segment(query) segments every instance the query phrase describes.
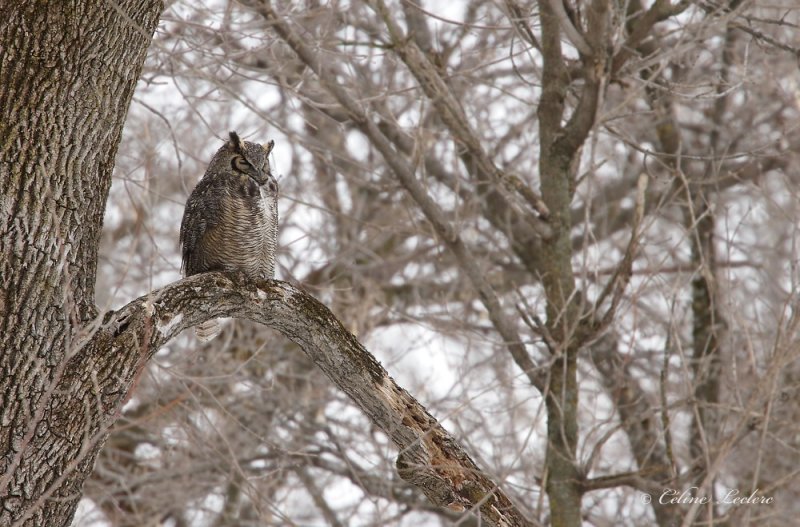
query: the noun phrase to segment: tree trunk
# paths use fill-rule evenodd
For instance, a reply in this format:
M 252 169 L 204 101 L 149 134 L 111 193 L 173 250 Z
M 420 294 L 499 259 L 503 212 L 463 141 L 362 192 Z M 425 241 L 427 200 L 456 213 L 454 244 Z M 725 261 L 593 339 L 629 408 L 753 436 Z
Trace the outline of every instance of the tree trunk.
M 99 316 L 93 301 L 99 235 L 117 147 L 130 100 L 162 6 L 160 2 L 142 0 L 116 3 L 82 1 L 67 5 L 31 2 L 2 14 L 0 82 L 2 160 L 0 182 L 2 191 L 0 325 L 0 372 L 0 525 L 69 526 L 98 452 L 139 374 L 157 349 L 181 331 L 217 316 L 239 316 L 272 326 L 297 342 L 323 371 L 401 448 L 397 466 L 400 476 L 416 485 L 437 505 L 466 514 L 478 512 L 488 525 L 528 525 L 527 520 L 425 409 L 391 379 L 386 372 L 326 308 L 306 294 L 285 284 L 232 283 L 227 277 L 212 274 L 193 277 L 133 301 L 123 309 Z
M 581 308 L 572 272 L 571 223 L 570 207 L 576 183 L 575 168 L 584 142 L 595 123 L 601 80 L 597 74 L 604 60 L 601 43 L 606 39 L 604 28 L 607 21 L 607 13 L 596 5 L 591 8 L 598 23 L 585 37 L 595 42 L 594 52 L 576 29 L 565 33 L 582 52 L 584 83 L 579 102 L 568 121 L 562 125 L 569 80 L 561 47 L 562 24 L 550 1 L 541 0 L 539 4 L 542 29 L 542 92 L 538 109 L 540 144 L 539 168 L 543 199 L 551 214 L 550 221 L 554 233 L 543 242 L 542 283 L 547 301 L 547 328 L 552 340 L 554 358 L 549 373 L 549 388 L 545 397 L 548 421 L 546 461 L 547 474 L 546 485 L 551 511 L 551 522 L 554 527 L 578 527 L 581 523 L 582 475 L 578 468 L 576 454 L 579 435 L 578 424 L 578 404 L 577 357 L 583 334 L 587 332 L 581 319 Z
M 157 0 L 34 1 L 7 3 L 0 12 L 0 195 L 0 408 L 0 525 L 69 525 L 80 496 L 82 485 L 107 434 L 96 389 L 104 382 L 118 386 L 113 371 L 91 368 L 85 347 L 95 319 L 94 288 L 99 237 L 116 153 L 126 113 L 163 5 Z M 96 388 L 83 393 L 75 391 L 76 382 Z

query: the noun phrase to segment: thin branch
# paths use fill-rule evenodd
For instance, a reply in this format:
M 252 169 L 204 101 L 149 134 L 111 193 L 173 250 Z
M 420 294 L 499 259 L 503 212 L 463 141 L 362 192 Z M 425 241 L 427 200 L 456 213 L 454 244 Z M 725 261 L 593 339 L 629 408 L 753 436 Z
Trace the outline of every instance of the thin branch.
M 563 4 L 563 0 L 548 0 L 550 6 L 558 20 L 559 24 L 570 43 L 583 55 L 590 58 L 594 54 L 592 49 L 585 39 L 583 35 L 573 24 L 566 12 Z
M 646 12 L 638 18 L 637 14 L 644 8 L 638 0 L 629 4 L 628 14 L 635 23 L 631 22 L 627 24 L 629 35 L 626 41 L 621 47 L 619 51 L 613 58 L 611 69 L 612 75 L 616 75 L 628 60 L 636 54 L 643 52 L 639 47 L 643 40 L 652 33 L 652 29 L 654 25 L 668 18 L 679 14 L 688 8 L 691 2 L 682 0 L 673 6 L 669 0 L 656 0 Z
M 645 198 L 648 185 L 648 176 L 644 171 L 638 179 L 633 224 L 631 228 L 631 236 L 624 255 L 614 274 L 605 286 L 596 303 L 596 308 L 592 313 L 596 313 L 607 296 L 611 294 L 611 304 L 604 315 L 599 318 L 599 328 L 603 328 L 611 323 L 623 294 L 629 283 L 632 275 L 633 262 L 637 254 L 641 232 L 641 225 L 645 212 Z
M 664 435 L 665 454 L 670 463 L 671 473 L 672 478 L 676 478 L 678 474 L 678 465 L 675 457 L 672 437 L 667 392 L 667 386 L 670 354 L 669 352 L 671 344 L 670 341 L 671 333 L 667 333 L 667 342 L 665 346 L 663 361 L 659 382 L 661 406 L 661 418 Z
M 381 0 L 376 0 L 376 11 L 381 17 L 389 32 L 393 45 L 393 49 L 406 65 L 417 80 L 420 86 L 437 109 L 442 120 L 456 139 L 468 152 L 466 166 L 470 166 L 474 163 L 482 174 L 482 179 L 487 179 L 519 194 L 544 221 L 549 217 L 550 212 L 541 198 L 531 188 L 516 177 L 506 174 L 497 168 L 483 148 L 480 140 L 473 130 L 459 103 L 437 70 L 414 40 L 405 35 L 394 19 L 394 15 Z M 534 225 L 541 236 L 548 237 L 551 233 L 548 224 L 534 217 L 529 221 Z
M 526 21 L 528 17 L 523 14 L 522 9 L 515 0 L 505 0 L 504 4 L 507 12 L 507 16 L 517 31 L 521 38 L 529 43 L 534 48 L 541 51 L 541 47 L 529 25 Z
M 645 492 L 650 492 L 663 491 L 663 487 L 645 478 L 640 471 L 636 471 L 592 478 L 583 482 L 583 490 L 590 491 L 627 486 Z
M 317 485 L 313 478 L 308 472 L 305 467 L 302 466 L 295 469 L 294 471 L 298 478 L 302 482 L 317 508 L 322 514 L 327 524 L 333 527 L 344 527 L 344 524 L 340 521 L 335 512 L 329 505 L 325 499 L 322 492 Z
M 487 311 L 490 319 L 502 338 L 514 361 L 526 375 L 531 383 L 541 391 L 545 390 L 546 380 L 541 369 L 531 358 L 518 333 L 516 325 L 505 313 L 499 299 L 480 268 L 476 260 L 442 210 L 415 176 L 414 170 L 404 158 L 399 155 L 364 107 L 350 95 L 342 85 L 333 65 L 320 63 L 317 55 L 289 26 L 275 11 L 267 0 L 253 6 L 273 27 L 276 32 L 294 51 L 301 60 L 316 74 L 323 87 L 339 102 L 358 129 L 366 135 L 380 153 L 399 181 L 418 205 L 438 236 L 453 254 L 474 288 Z

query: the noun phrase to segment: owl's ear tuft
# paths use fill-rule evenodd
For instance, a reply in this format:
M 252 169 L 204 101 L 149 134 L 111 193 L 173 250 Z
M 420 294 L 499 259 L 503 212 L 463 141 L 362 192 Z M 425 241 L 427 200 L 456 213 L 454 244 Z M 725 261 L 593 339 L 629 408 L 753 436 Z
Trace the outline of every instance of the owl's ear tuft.
M 229 134 L 230 141 L 229 142 L 230 144 L 236 152 L 241 153 L 242 151 L 242 146 L 241 141 L 238 135 L 235 131 L 230 131 Z
M 274 147 L 275 142 L 273 141 L 275 140 L 271 140 L 261 146 L 265 151 L 267 155 L 269 155 Z

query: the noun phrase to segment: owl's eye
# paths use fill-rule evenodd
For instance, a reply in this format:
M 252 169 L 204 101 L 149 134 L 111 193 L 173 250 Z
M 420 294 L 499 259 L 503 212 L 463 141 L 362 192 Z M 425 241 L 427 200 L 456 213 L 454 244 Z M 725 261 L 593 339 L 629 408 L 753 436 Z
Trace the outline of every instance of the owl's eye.
M 236 171 L 246 173 L 252 171 L 252 167 L 249 162 L 242 157 L 237 155 L 232 158 L 231 163 L 232 168 Z
M 277 192 L 278 189 L 277 186 L 276 182 L 270 180 L 267 184 L 267 187 L 270 192 Z

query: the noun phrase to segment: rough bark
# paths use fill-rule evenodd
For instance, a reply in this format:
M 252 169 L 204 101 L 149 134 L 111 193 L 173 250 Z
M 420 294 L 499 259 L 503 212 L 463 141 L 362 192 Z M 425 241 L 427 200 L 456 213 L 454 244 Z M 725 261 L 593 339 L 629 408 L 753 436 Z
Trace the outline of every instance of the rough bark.
M 386 371 L 325 306 L 303 291 L 287 283 L 276 281 L 248 282 L 236 274 L 209 273 L 182 280 L 136 300 L 114 313 L 107 313 L 86 347 L 82 362 L 95 365 L 93 375 L 85 374 L 76 393 L 95 393 L 94 406 L 104 412 L 102 418 L 112 420 L 141 367 L 158 349 L 183 330 L 212 317 L 238 317 L 262 323 L 279 331 L 302 348 L 317 366 L 351 397 L 370 419 L 390 437 L 400 450 L 396 465 L 400 476 L 420 488 L 434 504 L 456 511 L 475 511 L 488 525 L 528 525 L 527 521 L 496 484 L 483 473 L 450 434 L 410 395 L 395 383 Z
M 94 375 L 81 344 L 86 337 L 81 328 L 95 318 L 94 287 L 99 236 L 117 148 L 129 103 L 162 7 L 161 1 L 121 1 L 114 3 L 99 1 L 48 2 L 36 1 L 5 3 L 0 12 L 0 172 L 0 410 L 0 525 L 68 525 L 80 496 L 80 490 L 105 435 L 87 434 L 105 427 L 99 420 L 84 428 L 84 424 L 97 411 L 89 391 L 81 396 L 67 388 L 79 377 L 92 384 Z
M 239 316 L 270 325 L 294 340 L 401 448 L 397 463 L 399 475 L 420 488 L 436 504 L 457 512 L 477 512 L 489 525 L 527 525 L 525 518 L 425 409 L 389 377 L 387 373 L 327 309 L 303 292 L 279 282 L 245 283 L 224 275 L 202 275 L 174 284 L 135 301 L 119 311 L 98 316 L 94 303 L 94 284 L 99 234 L 116 150 L 130 99 L 162 6 L 160 2 L 77 2 L 67 5 L 30 2 L 2 16 L 7 22 L 0 36 L 4 51 L 0 69 L 2 92 L 2 242 L 2 355 L 0 460 L 0 522 L 4 525 L 69 525 L 96 456 L 146 362 L 163 344 L 186 328 L 218 316 Z

